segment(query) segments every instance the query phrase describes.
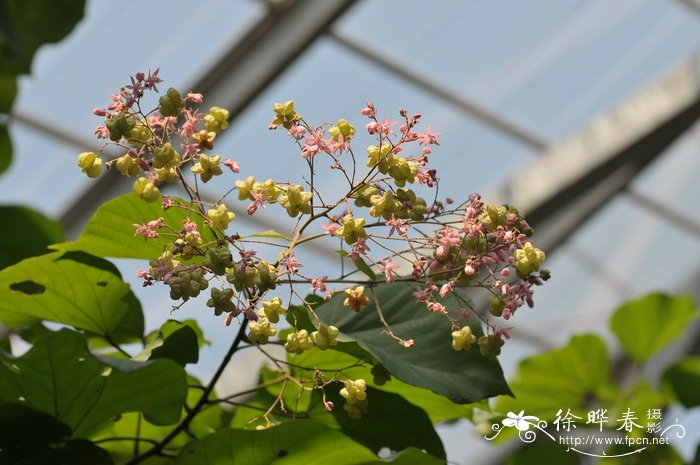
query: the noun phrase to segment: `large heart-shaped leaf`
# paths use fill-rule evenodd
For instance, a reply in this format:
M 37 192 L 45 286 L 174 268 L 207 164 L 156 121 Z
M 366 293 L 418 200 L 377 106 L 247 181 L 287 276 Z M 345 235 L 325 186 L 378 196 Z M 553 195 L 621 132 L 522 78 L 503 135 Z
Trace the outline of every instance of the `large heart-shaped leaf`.
M 613 331 L 620 341 L 625 351 L 633 358 L 640 361 L 644 361 L 650 358 L 670 342 L 681 335 L 691 320 L 697 317 L 698 313 L 691 296 L 671 296 L 660 293 L 651 293 L 641 298 L 627 302 L 617 309 L 611 318 L 610 326 Z
M 525 411 L 527 415 L 534 415 L 546 420 L 554 418 L 559 408 L 569 408 L 580 416 L 588 398 L 610 387 L 611 362 L 605 343 L 600 337 L 593 335 L 579 335 L 573 337 L 566 346 L 528 358 L 519 364 L 515 378 L 510 384 L 516 398 L 499 398 L 493 410 L 501 413 Z
M 408 465 L 416 464 L 429 465 L 445 463 L 414 449 L 402 454 L 393 461 L 387 462 L 378 459 L 374 453 L 344 435 L 340 431 L 311 420 L 287 422 L 261 431 L 253 431 L 225 428 L 203 439 L 191 442 L 184 447 L 175 462 L 176 465 L 328 465 L 385 465 L 389 463 Z
M 141 337 L 143 330 L 143 317 L 138 300 L 134 297 L 129 285 L 122 280 L 117 269 L 108 261 L 79 252 L 49 254 L 24 260 L 17 264 L 0 271 L 0 320 L 12 326 L 19 326 L 33 322 L 37 319 L 53 321 L 73 326 L 115 340 L 128 336 Z
M 407 383 L 429 389 L 444 396 L 457 403 L 468 403 L 502 394 L 511 394 L 496 357 L 483 357 L 478 350 L 455 352 L 451 346 L 451 324 L 442 316 L 427 310 L 426 305 L 417 301 L 412 294 L 414 288 L 404 283 L 378 285 L 374 289 L 375 296 L 380 303 L 384 318 L 395 334 L 406 339 L 413 339 L 415 343 L 409 350 L 384 333 L 385 329 L 379 318 L 373 301 L 356 314 L 343 305 L 344 294 L 339 293 L 314 311 L 325 324 L 337 326 L 343 334 L 356 341 L 386 367 L 393 376 Z M 452 295 L 440 301 L 452 313 L 462 307 L 458 299 Z M 473 316 L 467 322 L 475 335 L 482 335 L 482 330 L 479 321 Z
M 75 437 L 83 437 L 118 414 L 133 411 L 142 411 L 147 419 L 153 423 L 162 425 L 175 423 L 179 420 L 187 389 L 185 371 L 172 360 L 140 362 L 93 355 L 88 351 L 84 335 L 64 329 L 38 342 L 20 359 L 0 353 L 0 401 L 17 403 L 51 415 L 69 427 Z
M 676 399 L 685 407 L 690 408 L 700 405 L 700 356 L 685 357 L 667 368 L 663 376 L 663 381 L 666 386 L 671 389 Z
M 198 228 L 205 243 L 215 239 L 210 229 L 203 227 L 203 218 L 181 208 L 174 207 L 164 210 L 159 202 L 147 202 L 131 192 L 110 200 L 101 205 L 89 221 L 81 234 L 75 242 L 56 244 L 51 247 L 57 250 L 81 250 L 100 257 L 150 259 L 154 259 L 163 253 L 173 241 L 172 230 L 179 231 L 187 218 L 198 224 Z M 157 238 L 145 240 L 142 236 L 134 237 L 135 229 L 134 225 L 157 219 L 162 217 L 171 230 L 162 229 L 172 235 L 162 235 Z M 184 200 L 173 198 L 177 202 L 185 204 Z
M 23 405 L 2 402 L 0 406 L 0 464 L 26 464 L 59 465 L 63 464 L 80 465 L 110 465 L 114 463 L 108 453 L 91 442 L 84 439 L 70 439 L 71 431 L 69 427 L 48 414 L 31 409 Z
M 0 217 L 5 225 L 12 225 L 12 228 L 6 228 L 0 231 L 0 269 L 14 264 L 23 259 L 47 253 L 47 246 L 63 240 L 64 235 L 61 226 L 56 222 L 36 211 L 22 206 L 0 206 Z

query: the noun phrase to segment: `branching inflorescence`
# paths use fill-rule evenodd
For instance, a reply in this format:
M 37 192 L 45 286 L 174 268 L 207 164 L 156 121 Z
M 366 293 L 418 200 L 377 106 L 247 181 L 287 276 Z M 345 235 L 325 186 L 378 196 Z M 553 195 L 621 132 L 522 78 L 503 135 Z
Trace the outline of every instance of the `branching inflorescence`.
M 460 203 L 451 199 L 437 200 L 437 171 L 428 167 L 428 159 L 440 136 L 429 127 L 423 133 L 418 130 L 422 115 L 399 110 L 400 122 L 380 119 L 372 102 L 359 112 L 367 119 L 366 132 L 375 139 L 361 157 L 352 150 L 358 135 L 355 127 L 345 119 L 312 127 L 296 110 L 294 101 L 274 105 L 274 117 L 269 129 L 284 130 L 297 146 L 301 160 L 308 170 L 308 177 L 301 180 L 256 180 L 251 176 L 230 181 L 231 189 L 214 202 L 203 198 L 198 187 L 216 177 L 240 174 L 239 162 L 211 154 L 218 136 L 228 127 L 229 111 L 214 106 L 205 115 L 196 107 L 204 100 L 200 93 L 181 94 L 171 87 L 159 99 L 156 109 L 143 110 L 144 94 L 162 82 L 157 72 L 137 73 L 106 107 L 93 110 L 105 122 L 94 131 L 99 139 L 108 139 L 99 153 L 80 153 L 77 164 L 91 178 L 99 176 L 104 166 L 136 179 L 132 190 L 146 202 L 161 202 L 163 209 L 184 209 L 190 218 L 182 224 L 168 224 L 161 216 L 135 224 L 135 235 L 150 240 L 163 235 L 172 239 L 168 248 L 151 260 L 148 269 L 137 272 L 145 287 L 160 282 L 170 287 L 170 298 L 181 304 L 209 289 L 208 307 L 228 325 L 237 318 L 248 324 L 247 342 L 262 346 L 278 333 L 276 326 L 291 304 L 306 306 L 318 330 L 312 332 L 296 327 L 286 337 L 285 350 L 299 354 L 315 346 L 323 351 L 337 344 L 338 328 L 323 324 L 298 289 L 307 288 L 327 299 L 340 292 L 348 311 L 360 312 L 373 304 L 386 331 L 376 337 L 391 337 L 409 350 L 414 344 L 411 335 L 396 336 L 382 316 L 380 304 L 372 297 L 375 286 L 399 282 L 413 286 L 415 299 L 425 305 L 425 311 L 443 315 L 452 332 L 452 348 L 456 351 L 469 350 L 476 343 L 483 355 L 499 355 L 509 329 L 493 326 L 492 317 L 511 318 L 517 309 L 526 304 L 532 306 L 533 287 L 548 279 L 548 271 L 540 268 L 545 255 L 528 240 L 533 233 L 521 212 L 512 206 L 487 204 L 475 193 Z M 286 241 L 272 244 L 279 249 L 267 255 L 257 239 L 229 232 L 237 217 L 225 202 L 240 202 L 249 216 L 270 205 L 297 221 Z M 355 272 L 308 276 L 296 248 L 305 242 L 333 240 L 349 248 L 344 254 L 369 276 L 359 280 Z M 489 315 L 483 315 L 455 294 L 466 308 L 447 310 L 440 300 L 463 287 L 482 288 L 490 293 Z M 345 380 L 341 394 L 346 400 L 345 411 L 358 418 L 366 407 L 365 380 Z M 345 186 L 345 194 L 331 201 L 319 188 L 316 175 L 321 164 L 326 164 Z M 167 182 L 179 182 L 190 201 L 160 194 L 159 184 Z M 464 322 L 469 315 L 479 316 L 488 331 L 478 339 Z M 110 144 L 125 151 L 120 157 L 104 162 L 100 154 Z M 273 293 L 284 285 L 289 291 L 286 301 Z M 312 390 L 327 385 L 315 374 Z M 433 188 L 432 201 L 418 195 Z M 370 254 L 371 250 L 383 252 L 380 258 Z M 227 198 L 236 191 L 237 201 Z

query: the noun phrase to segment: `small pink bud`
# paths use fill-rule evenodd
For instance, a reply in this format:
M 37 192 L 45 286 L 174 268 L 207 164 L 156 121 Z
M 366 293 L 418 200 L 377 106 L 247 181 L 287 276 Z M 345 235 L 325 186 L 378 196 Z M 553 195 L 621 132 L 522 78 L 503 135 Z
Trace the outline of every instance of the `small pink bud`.
M 510 269 L 508 268 L 503 268 L 501 271 L 501 276 L 504 277 L 508 277 L 510 274 Z
M 226 316 L 225 321 L 225 326 L 229 327 L 232 322 L 234 317 L 233 312 L 229 312 Z
M 93 114 L 97 116 L 105 116 L 107 112 L 106 111 L 104 108 L 97 108 L 93 109 Z
M 326 412 L 330 412 L 329 413 L 333 411 L 334 406 L 333 402 L 329 401 L 325 401 L 327 402 L 324 402 L 324 405 Z
M 239 171 L 240 171 L 238 162 L 237 162 L 230 159 L 226 159 L 223 164 L 228 167 L 234 173 L 239 173 Z

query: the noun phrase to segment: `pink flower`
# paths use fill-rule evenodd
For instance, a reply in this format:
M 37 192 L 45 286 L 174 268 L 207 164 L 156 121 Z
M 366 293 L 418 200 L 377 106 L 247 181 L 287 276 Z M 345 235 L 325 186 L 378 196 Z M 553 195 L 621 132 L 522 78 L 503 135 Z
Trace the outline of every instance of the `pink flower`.
M 325 230 L 327 235 L 334 236 L 336 235 L 336 231 L 340 228 L 339 224 L 329 219 L 329 220 L 328 224 L 324 224 L 320 225 L 321 228 Z
M 389 236 L 393 235 L 396 230 L 400 235 L 405 236 L 407 233 L 407 228 L 405 225 L 408 221 L 401 219 L 397 219 L 392 213 L 392 218 L 384 223 L 387 226 L 392 226 L 389 232 Z
M 103 108 L 97 108 L 93 109 L 93 114 L 97 116 L 105 116 L 107 113 L 105 109 Z
M 433 292 L 437 288 L 432 284 L 423 289 L 416 289 L 412 294 L 418 301 L 425 302 L 431 297 Z
M 163 194 L 162 199 L 162 210 L 166 210 L 174 206 L 175 205 L 171 198 Z
M 379 261 L 383 266 L 378 270 L 380 273 L 384 273 L 387 283 L 394 283 L 394 270 L 400 269 L 399 265 L 393 263 L 391 258 L 387 258 L 389 259 Z
M 240 171 L 238 162 L 237 162 L 230 159 L 226 159 L 223 164 L 228 167 L 234 173 L 239 173 L 239 171 Z
M 287 273 L 292 274 L 296 274 L 299 270 L 304 265 L 300 263 L 296 257 L 294 252 L 292 252 L 291 255 L 285 257 L 279 262 L 282 266 L 287 268 Z
M 447 313 L 445 306 L 439 303 L 435 302 L 428 302 L 427 304 L 428 310 L 435 313 L 444 314 L 446 315 Z
M 453 283 L 449 282 L 441 286 L 439 293 L 441 297 L 446 297 L 451 291 L 452 293 L 452 284 Z
M 259 207 L 265 208 L 267 203 L 270 199 L 264 192 L 250 191 L 250 193 L 253 197 L 253 202 L 248 206 L 246 210 L 249 215 L 252 215 L 257 209 Z
M 99 126 L 95 128 L 94 133 L 97 137 L 99 139 L 104 139 L 109 138 L 109 131 L 106 126 Z
M 294 126 L 291 126 L 293 127 L 288 130 L 288 135 L 293 138 L 297 140 L 301 139 L 305 136 L 306 132 L 306 128 L 302 126 L 298 125 Z
M 353 244 L 351 252 L 349 255 L 350 257 L 355 263 L 359 261 L 362 255 L 366 255 L 366 252 L 371 250 L 366 243 L 366 238 L 359 238 L 355 244 Z
M 181 134 L 183 137 L 192 135 L 197 132 L 200 119 L 200 113 L 198 109 L 193 111 L 189 110 L 184 111 L 185 120 L 182 126 Z
M 194 93 L 190 92 L 185 96 L 185 100 L 188 101 L 198 104 L 202 102 L 203 100 L 203 95 L 200 93 Z
M 401 340 L 400 343 L 406 348 L 412 348 L 415 344 L 413 339 L 408 339 L 410 340 Z
M 418 133 L 418 137 L 421 145 L 439 145 L 436 136 L 443 134 L 441 133 L 433 133 L 431 127 L 428 127 L 426 133 Z
M 327 290 L 326 279 L 327 281 L 328 276 L 323 276 L 311 280 L 311 290 L 317 290 L 325 293 Z
M 158 223 L 157 221 L 153 221 L 146 224 L 147 223 L 137 224 L 132 225 L 137 228 L 134 236 L 135 237 L 139 235 L 143 235 L 145 240 L 152 238 L 157 238 L 158 234 L 155 230 L 151 225 L 158 227 L 162 226 L 162 223 Z

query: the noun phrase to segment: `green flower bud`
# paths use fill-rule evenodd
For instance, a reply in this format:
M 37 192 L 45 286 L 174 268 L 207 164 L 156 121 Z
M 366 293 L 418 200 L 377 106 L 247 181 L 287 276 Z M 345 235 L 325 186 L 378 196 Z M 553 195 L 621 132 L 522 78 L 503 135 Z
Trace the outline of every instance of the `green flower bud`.
M 253 200 L 253 196 L 251 195 L 251 191 L 253 191 L 255 182 L 253 176 L 250 176 L 244 180 L 235 181 L 235 185 L 238 190 L 238 200 Z
M 481 336 L 478 340 L 478 344 L 480 349 L 480 353 L 484 356 L 492 355 L 496 355 L 496 356 L 501 354 L 501 348 L 504 344 L 504 341 L 499 337 L 495 335 L 491 335 L 487 336 Z
M 220 133 L 228 127 L 229 111 L 225 109 L 218 107 L 211 107 L 208 114 L 204 116 L 205 129 L 211 132 Z
M 263 301 L 262 304 L 263 308 L 258 311 L 258 315 L 264 318 L 268 318 L 271 322 L 275 323 L 279 322 L 280 316 L 284 315 L 287 310 L 286 308 L 282 306 L 282 302 L 279 297 L 275 297 L 270 301 Z
M 152 161 L 154 168 L 174 168 L 180 165 L 181 159 L 179 153 L 175 150 L 170 142 L 169 142 L 158 148 L 154 151 L 154 156 Z
M 221 246 L 208 249 L 203 264 L 217 276 L 222 276 L 226 274 L 226 270 L 234 265 L 231 252 L 226 246 Z
M 160 112 L 162 116 L 167 117 L 175 117 L 179 116 L 181 108 L 184 108 L 184 102 L 181 97 L 180 93 L 174 88 L 170 87 L 167 91 L 165 95 L 161 96 L 159 100 L 160 106 Z
M 258 286 L 259 291 L 263 292 L 268 290 L 272 290 L 276 288 L 276 283 L 278 276 L 277 269 L 263 260 L 260 260 L 256 267 L 258 271 L 258 277 L 259 281 Z
M 391 164 L 396 156 L 391 152 L 392 148 L 388 143 L 381 146 L 381 147 L 374 145 L 368 147 L 367 152 L 369 157 L 367 163 L 367 167 L 372 168 L 377 166 L 380 173 L 387 174 Z
M 134 126 L 132 130 L 128 132 L 125 136 L 128 142 L 135 145 L 139 147 L 143 145 L 149 141 L 153 135 L 152 130 L 142 120 Z
M 285 208 L 289 216 L 293 218 L 299 215 L 299 213 L 306 214 L 311 214 L 311 207 L 310 202 L 313 194 L 310 192 L 303 191 L 303 187 L 299 185 L 294 185 L 292 186 L 288 186 L 285 193 L 281 195 L 279 202 L 281 206 Z
M 160 168 L 155 169 L 157 180 L 163 182 L 172 182 L 178 177 L 177 172 L 174 168 Z
M 227 228 L 229 223 L 235 219 L 235 215 L 233 212 L 229 212 L 227 206 L 224 204 L 220 204 L 217 208 L 209 209 L 207 212 L 207 217 L 212 227 L 224 230 Z
M 354 194 L 355 202 L 355 206 L 366 207 L 372 206 L 370 200 L 373 195 L 380 193 L 378 189 L 370 185 L 365 184 Z
M 528 276 L 532 273 L 538 271 L 541 264 L 545 258 L 544 252 L 534 247 L 531 242 L 528 242 L 520 249 L 515 250 L 514 254 L 516 261 L 516 269 L 518 274 L 522 277 Z
M 78 156 L 77 160 L 77 164 L 88 177 L 94 178 L 100 175 L 102 170 L 102 159 L 98 157 L 94 152 L 83 152 Z
M 277 187 L 272 179 L 268 179 L 264 182 L 254 182 L 252 187 L 252 191 L 256 192 L 261 193 L 268 197 L 268 203 L 275 203 L 282 192 L 282 190 Z M 251 197 L 252 200 L 252 194 Z
M 136 126 L 137 122 L 133 117 L 128 116 L 121 112 L 116 118 L 111 118 L 105 119 L 105 124 L 110 134 L 110 139 L 115 142 L 119 141 L 123 137 L 128 137 L 132 129 Z
M 262 318 L 256 322 L 251 322 L 249 326 L 250 330 L 248 337 L 251 341 L 258 343 L 258 344 L 267 343 L 269 339 L 269 337 L 274 336 L 277 332 L 276 328 L 273 327 L 270 322 L 267 318 Z
M 204 154 L 200 154 L 199 158 L 199 162 L 191 167 L 191 171 L 196 174 L 200 174 L 202 182 L 206 183 L 215 176 L 223 174 L 221 167 L 219 166 L 220 160 L 220 155 L 209 157 Z
M 312 332 L 311 336 L 310 336 L 314 344 L 321 350 L 325 350 L 338 344 L 336 340 L 339 334 L 338 328 L 334 326 L 328 326 L 321 323 L 319 326 L 317 331 Z
M 224 313 L 235 311 L 236 307 L 232 300 L 234 293 L 230 287 L 223 290 L 220 290 L 216 288 L 211 288 L 211 297 L 205 304 L 209 307 L 214 308 L 215 314 L 218 316 Z
M 485 208 L 486 211 L 478 216 L 478 220 L 481 221 L 489 232 L 493 232 L 500 226 L 506 226 L 507 224 L 506 217 L 508 213 L 507 207 L 502 205 L 496 206 L 497 205 L 488 204 Z
M 288 334 L 287 337 L 286 342 L 284 345 L 286 351 L 291 353 L 302 354 L 306 350 L 312 348 L 314 344 L 309 335 L 307 331 L 303 329 L 297 332 Z
M 160 199 L 161 195 L 159 190 L 149 179 L 144 177 L 140 177 L 134 182 L 133 187 L 133 191 L 138 195 L 144 200 L 148 202 L 153 202 Z
M 184 270 L 179 272 L 168 281 L 168 285 L 170 286 L 170 299 L 177 300 L 181 298 L 185 301 L 189 300 L 190 297 L 197 297 L 200 293 L 200 292 L 208 287 L 208 281 L 204 278 L 202 270 L 199 267 L 191 270 Z
M 364 229 L 365 219 L 361 218 L 356 219 L 351 215 L 346 215 L 343 219 L 342 226 L 336 231 L 336 235 L 342 237 L 348 245 L 352 245 L 360 238 L 368 236 Z
M 477 338 L 472 334 L 472 330 L 469 326 L 465 326 L 457 331 L 452 331 L 452 346 L 453 350 L 458 351 L 466 351 L 470 350 L 472 344 L 477 343 Z
M 295 110 L 294 106 L 294 102 L 290 100 L 283 104 L 277 103 L 274 104 L 273 109 L 275 113 L 275 116 L 272 121 L 272 124 L 277 125 L 281 125 L 286 129 L 290 129 L 296 120 L 298 116 Z
M 226 278 L 229 283 L 233 284 L 236 290 L 240 292 L 248 288 L 252 288 L 257 286 L 260 280 L 260 274 L 257 268 L 254 267 L 241 265 L 241 262 L 234 263 L 233 270 L 227 273 Z
M 339 137 L 341 134 L 346 142 L 354 136 L 356 131 L 354 126 L 344 119 L 339 119 L 337 125 L 329 128 L 328 132 L 332 135 L 332 139 L 335 141 L 339 141 Z
M 116 159 L 116 165 L 117 169 L 122 175 L 127 176 L 134 176 L 139 174 L 141 170 L 138 159 L 134 158 L 127 154 L 126 154 Z

